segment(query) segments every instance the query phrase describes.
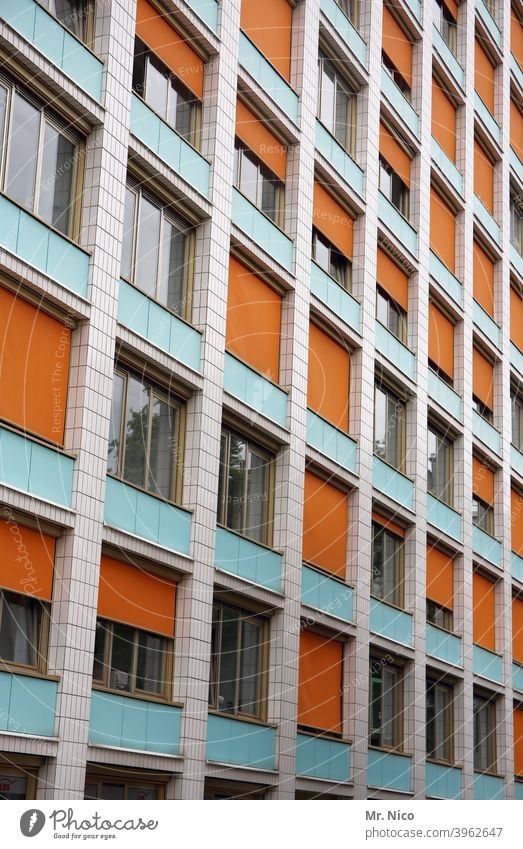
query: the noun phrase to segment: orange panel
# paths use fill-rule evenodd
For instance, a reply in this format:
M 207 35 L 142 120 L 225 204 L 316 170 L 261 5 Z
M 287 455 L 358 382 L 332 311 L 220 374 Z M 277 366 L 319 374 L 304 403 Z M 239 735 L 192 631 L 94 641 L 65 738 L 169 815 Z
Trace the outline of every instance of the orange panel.
M 523 496 L 511 488 L 511 550 L 522 556 L 523 556 Z
M 449 609 L 453 610 L 453 560 L 452 558 L 436 548 L 427 546 L 426 574 L 426 588 L 427 598 Z
M 516 775 L 523 775 L 523 708 L 515 707 L 513 716 L 514 726 L 514 771 Z
M 472 469 L 473 481 L 472 485 L 473 493 L 486 503 L 490 505 L 494 503 L 494 472 L 478 459 L 474 456 L 472 459 Z
M 437 254 L 451 272 L 455 272 L 456 216 L 433 187 L 431 187 L 430 200 L 430 247 Z
M 240 24 L 241 28 L 249 37 L 263 54 L 288 82 L 290 75 L 291 35 L 292 29 L 292 6 L 285 0 L 270 0 L 269 4 L 254 0 L 242 0 Z
M 513 597 L 512 602 L 512 647 L 513 659 L 518 662 L 523 664 L 523 599 Z
M 510 337 L 512 342 L 523 352 L 523 300 L 514 288 L 510 287 Z
M 492 318 L 494 315 L 494 263 L 477 242 L 473 241 L 473 288 L 474 298 Z
M 284 182 L 286 177 L 286 145 L 273 135 L 267 127 L 243 102 L 238 99 L 236 109 L 236 134 L 244 144 L 248 146 L 260 159 L 273 172 Z
M 275 290 L 235 258 L 230 256 L 226 336 L 226 349 L 240 358 L 275 382 L 279 380 L 280 334 L 281 328 L 281 297 Z
M 353 220 L 348 213 L 325 189 L 319 182 L 314 181 L 313 222 L 315 227 L 321 232 L 348 258 L 352 260 L 353 248 Z
M 482 47 L 477 38 L 475 41 L 475 89 L 488 109 L 493 115 L 494 111 L 495 91 L 494 80 L 495 69 L 489 57 Z
M 98 601 L 98 616 L 114 621 L 122 622 L 138 628 L 172 637 L 174 633 L 176 584 L 147 572 L 138 567 L 106 556 L 102 556 Z
M 380 136 L 379 147 L 380 153 L 391 167 L 403 181 L 408 186 L 410 186 L 410 169 L 411 161 L 404 149 L 396 140 L 384 124 L 380 121 Z
M 511 51 L 521 68 L 523 68 L 523 28 L 518 18 L 511 8 L 511 32 L 510 36 L 511 46 Z
M 495 584 L 475 571 L 473 575 L 473 642 L 478 645 L 490 651 L 495 651 Z
M 138 0 L 137 9 L 136 32 L 139 37 L 183 82 L 199 99 L 203 98 L 203 86 L 204 64 L 202 59 L 168 21 L 167 16 L 163 17 L 154 6 L 145 0 Z
M 377 257 L 377 281 L 382 288 L 392 297 L 406 313 L 408 309 L 408 277 L 390 257 L 390 256 L 378 246 Z
M 511 97 L 510 104 L 510 143 L 520 160 L 523 161 L 523 116 L 517 105 Z
M 443 0 L 443 3 L 455 22 L 457 22 L 458 14 L 458 8 L 457 3 L 453 0 Z
M 0 550 L 2 554 L 0 562 L 0 586 L 17 593 L 32 595 L 45 600 L 51 600 L 55 551 L 55 539 L 38 531 L 19 525 L 16 521 L 0 520 Z
M 303 559 L 345 579 L 347 552 L 348 518 L 348 495 L 310 472 L 305 471 L 304 498 L 303 543 Z
M 432 135 L 451 160 L 455 163 L 456 155 L 456 108 L 453 103 L 445 93 L 437 81 L 433 77 L 432 84 Z
M 434 363 L 451 379 L 453 379 L 454 373 L 454 326 L 450 320 L 448 320 L 432 301 L 429 304 L 429 350 L 428 355 L 430 360 Z
M 473 394 L 492 411 L 493 409 L 493 365 L 475 348 L 473 348 Z
M 375 511 L 372 511 L 372 521 L 380 525 L 392 533 L 402 538 L 406 537 L 405 536 L 405 529 L 399 525 Z
M 409 86 L 412 86 L 412 43 L 399 24 L 385 5 L 383 8 L 383 31 L 382 46 L 385 53 L 401 74 Z
M 0 287 L 0 413 L 3 418 L 56 444 L 62 444 L 67 400 L 71 336 L 71 330 L 62 323 L 22 298 Z
M 494 165 L 476 140 L 474 143 L 474 191 L 492 215 L 494 204 Z
M 312 728 L 341 733 L 342 729 L 343 650 L 343 643 L 304 629 L 300 637 L 299 684 L 298 697 L 298 724 Z
M 350 355 L 348 350 L 336 342 L 316 325 L 311 322 L 309 336 L 308 391 L 308 406 L 328 421 L 344 431 L 348 431 L 348 401 L 350 370 Z

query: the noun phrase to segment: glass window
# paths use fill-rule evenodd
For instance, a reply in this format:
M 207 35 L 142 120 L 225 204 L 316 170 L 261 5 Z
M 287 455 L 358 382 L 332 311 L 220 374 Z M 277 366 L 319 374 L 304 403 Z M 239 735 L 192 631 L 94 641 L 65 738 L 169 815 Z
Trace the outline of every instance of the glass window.
M 0 659 L 5 663 L 9 663 L 37 668 L 40 660 L 39 649 L 40 634 L 42 622 L 42 604 L 38 599 L 0 589 Z
M 85 43 L 87 40 L 90 6 L 88 0 L 40 0 L 43 6 L 52 14 L 71 32 L 78 38 Z
M 379 189 L 395 207 L 405 218 L 409 218 L 409 189 L 399 176 L 382 157 L 380 157 L 379 166 Z
M 494 511 L 492 506 L 484 502 L 474 494 L 472 501 L 472 520 L 473 524 L 492 535 L 494 534 Z
M 247 148 L 237 139 L 235 145 L 235 168 L 234 185 L 240 191 L 259 209 L 273 221 L 277 226 L 281 226 L 283 215 L 284 184 L 264 165 L 252 151 Z
M 401 676 L 400 670 L 379 658 L 371 658 L 370 667 L 369 720 L 369 735 L 370 745 L 382 748 L 400 748 L 402 744 L 402 728 L 403 724 L 402 713 Z
M 93 669 L 93 680 L 109 689 L 129 693 L 142 692 L 156 695 L 160 697 L 167 697 L 168 686 L 167 673 L 167 657 L 172 647 L 172 642 L 165 637 L 149 633 L 124 624 L 110 622 L 106 620 L 97 620 Z
M 270 483 L 272 458 L 265 452 L 239 435 L 226 430 L 222 435 L 221 448 L 218 508 L 218 522 L 259 542 L 269 544 L 269 506 L 271 495 Z
M 312 256 L 315 262 L 328 274 L 332 277 L 342 286 L 350 290 L 351 263 L 324 235 L 314 228 L 312 238 Z
M 428 757 L 449 763 L 453 761 L 452 745 L 453 725 L 453 692 L 452 687 L 441 683 L 429 680 L 427 684 L 426 697 L 426 752 Z
M 512 444 L 521 451 L 523 450 L 523 400 L 514 392 L 512 392 L 511 397 L 512 419 L 511 418 L 512 432 Z
M 216 605 L 213 609 L 211 661 L 211 673 L 209 703 L 212 708 L 221 712 L 263 718 L 263 709 L 264 647 L 266 643 L 266 620 L 243 610 L 225 605 Z
M 475 411 L 487 421 L 487 422 L 492 423 L 493 419 L 493 414 L 491 409 L 484 403 L 474 395 L 472 397 L 472 406 L 474 411 Z
M 108 780 L 97 780 L 96 777 L 88 776 L 85 786 L 84 799 L 89 800 L 99 799 L 106 800 L 156 800 L 164 798 L 164 788 L 160 785 L 150 784 L 144 781 L 132 783 L 126 781 Z
M 338 72 L 333 61 L 320 51 L 319 56 L 319 93 L 318 97 L 319 109 L 319 118 L 325 126 L 337 140 L 349 153 L 353 151 L 355 139 L 355 121 L 356 99 L 355 94 L 350 89 L 348 84 Z
M 523 254 L 523 214 L 521 201 L 518 195 L 512 192 L 511 191 L 510 200 L 510 240 L 512 244 L 520 254 Z
M 379 524 L 373 523 L 372 570 L 371 593 L 374 597 L 391 604 L 401 607 L 403 600 L 402 584 L 403 574 L 403 546 L 401 538 L 391 533 Z
M 336 0 L 337 5 L 339 6 L 352 23 L 356 23 L 357 4 L 357 0 Z
M 442 0 L 434 0 L 434 24 L 440 33 L 443 40 L 453 55 L 457 56 L 457 24 Z
M 385 52 L 382 52 L 382 67 L 402 93 L 406 99 L 410 102 L 411 96 L 411 89 L 408 83 L 398 69 L 390 59 Z
M 453 501 L 452 495 L 453 459 L 453 446 L 451 441 L 430 426 L 428 432 L 427 486 L 427 491 L 440 500 L 452 507 Z
M 453 615 L 452 610 L 448 609 L 437 603 L 431 600 L 427 599 L 426 612 L 427 622 L 437 627 L 448 631 L 452 631 L 453 623 Z
M 180 406 L 158 390 L 130 373 L 115 371 L 108 451 L 108 472 L 126 481 L 170 500 L 174 499 Z
M 182 317 L 186 317 L 187 311 L 191 245 L 190 226 L 173 216 L 168 210 L 144 195 L 139 189 L 128 186 L 126 196 L 121 273 L 123 277 L 131 282 L 152 298 Z
M 478 695 L 474 695 L 473 704 L 473 725 L 474 747 L 474 769 L 478 771 L 494 771 L 496 766 L 496 708 L 494 700 Z
M 382 386 L 375 387 L 374 434 L 374 453 L 395 468 L 401 471 L 403 469 L 405 452 L 405 403 Z
M 13 772 L 3 772 L 0 767 L 0 800 L 25 800 L 28 795 L 28 782 L 34 783 L 34 777 L 27 779 L 27 769 L 24 769 L 24 775 L 17 774 Z
M 406 344 L 407 336 L 407 313 L 383 290 L 377 286 L 376 301 L 376 319 L 404 344 Z
M 30 210 L 35 208 L 36 181 L 41 115 L 41 111 L 28 102 L 25 98 L 16 93 L 13 98 L 10 134 L 10 142 L 8 148 L 6 191 L 17 203 Z

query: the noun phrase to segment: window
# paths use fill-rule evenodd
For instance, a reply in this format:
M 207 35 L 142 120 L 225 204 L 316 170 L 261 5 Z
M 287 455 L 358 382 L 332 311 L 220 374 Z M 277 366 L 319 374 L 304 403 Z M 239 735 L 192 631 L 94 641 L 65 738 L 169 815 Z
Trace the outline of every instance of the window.
M 255 206 L 271 219 L 277 226 L 281 226 L 283 214 L 284 184 L 261 161 L 250 149 L 246 147 L 237 139 L 235 145 L 235 168 L 234 185 Z
M 491 535 L 494 535 L 494 511 L 492 506 L 481 500 L 478 496 L 474 495 L 472 501 L 472 523 Z
M 405 78 L 385 52 L 382 51 L 382 66 L 385 71 L 409 102 L 411 98 L 411 88 L 405 79 Z
M 350 153 L 354 150 L 355 138 L 356 97 L 346 81 L 339 74 L 334 63 L 320 49 L 319 56 L 319 90 L 318 101 L 319 105 L 318 114 L 321 121 L 342 146 Z
M 371 658 L 370 667 L 370 700 L 369 733 L 370 745 L 382 748 L 401 748 L 402 742 L 402 682 L 401 671 L 396 667 L 386 663 L 384 659 L 376 658 Z
M 142 779 L 132 780 L 123 780 L 119 777 L 96 777 L 88 774 L 85 786 L 84 800 L 156 800 L 163 799 L 165 795 L 165 785 L 147 782 Z
M 453 747 L 452 743 L 453 725 L 453 690 L 451 686 L 430 680 L 427 682 L 426 699 L 426 752 L 428 757 L 449 763 L 453 763 Z
M 452 53 L 457 56 L 457 24 L 447 8 L 443 0 L 434 0 L 434 24 L 438 30 L 443 40 Z
M 512 425 L 512 443 L 518 450 L 523 451 L 523 399 L 517 395 L 515 391 L 512 391 L 511 396 L 511 405 L 512 415 L 511 419 Z
M 134 628 L 128 625 L 97 619 L 93 671 L 93 680 L 108 689 L 131 694 L 150 694 L 168 699 L 167 684 L 171 676 L 170 667 L 172 652 L 172 641 L 162 636 Z
M 265 657 L 268 642 L 267 627 L 267 619 L 228 605 L 216 604 L 213 609 L 211 658 L 211 672 L 209 696 L 209 704 L 212 709 L 229 714 L 264 718 L 264 691 L 266 662 Z
M 91 17 L 93 10 L 93 5 L 86 0 L 39 0 L 44 7 L 52 14 L 72 33 L 85 44 L 89 41 Z
M 403 545 L 402 540 L 379 524 L 373 522 L 373 533 L 371 595 L 383 601 L 401 607 L 403 603 Z
M 374 453 L 383 460 L 395 468 L 401 471 L 404 465 L 405 447 L 405 403 L 383 386 L 378 385 L 375 389 L 374 434 Z
M 427 622 L 443 630 L 451 631 L 453 626 L 453 614 L 451 610 L 434 601 L 427 599 L 426 616 Z
M 427 477 L 427 491 L 440 500 L 451 506 L 453 502 L 452 491 L 453 459 L 453 446 L 451 441 L 433 428 L 429 426 L 428 433 L 428 454 Z
M 376 319 L 405 345 L 407 338 L 407 314 L 387 292 L 381 288 L 377 286 L 376 313 Z
M 483 402 L 475 395 L 473 395 L 472 400 L 472 407 L 474 411 L 484 418 L 487 422 L 492 423 L 493 419 L 493 414 L 489 407 Z
M 179 404 L 170 399 L 169 395 L 130 373 L 115 370 L 113 381 L 113 394 L 108 451 L 108 473 L 146 490 L 170 500 L 175 499 L 176 461 L 178 450 L 181 408 Z
M 511 193 L 510 200 L 510 241 L 520 254 L 523 254 L 523 213 L 521 207 L 521 203 L 518 197 L 515 193 Z
M 220 468 L 218 500 L 218 522 L 227 527 L 264 544 L 270 544 L 269 509 L 271 497 L 271 456 L 262 449 L 232 431 L 223 431 L 221 441 Z
M 315 228 L 313 228 L 312 243 L 312 257 L 317 264 L 338 283 L 345 288 L 350 289 L 351 283 L 351 263 L 326 237 Z
M 189 292 L 192 275 L 192 257 L 194 237 L 190 226 L 171 213 L 169 209 L 154 201 L 135 186 L 128 184 L 126 192 L 121 273 L 122 277 L 134 284 L 149 296 L 183 318 L 190 318 Z
M 22 800 L 35 798 L 36 778 L 36 768 L 30 768 L 25 765 L 18 768 L 12 766 L 12 757 L 3 756 L 0 760 L 0 800 Z
M 354 25 L 356 21 L 357 11 L 357 0 L 335 0 L 335 1 L 339 7 L 345 14 Z
M 133 90 L 142 97 L 149 106 L 154 111 L 186 140 L 199 150 L 200 143 L 201 103 L 182 82 L 138 37 L 135 42 L 135 49 L 133 71 Z
M 36 669 L 40 667 L 42 659 L 41 654 L 42 630 L 44 622 L 44 605 L 36 598 L 0 589 L 0 658 L 3 663 L 13 664 Z
M 405 218 L 409 218 L 409 190 L 407 186 L 395 171 L 389 165 L 384 158 L 380 156 L 379 163 L 379 189 Z
M 477 694 L 473 698 L 473 724 L 474 746 L 474 770 L 479 771 L 494 771 L 496 766 L 496 709 L 495 702 Z
M 67 236 L 71 235 L 75 225 L 76 180 L 80 148 L 76 141 L 61 129 L 59 122 L 54 120 L 48 112 L 13 87 L 0 84 L 0 147 L 4 146 L 6 150 L 2 187 L 12 200 Z

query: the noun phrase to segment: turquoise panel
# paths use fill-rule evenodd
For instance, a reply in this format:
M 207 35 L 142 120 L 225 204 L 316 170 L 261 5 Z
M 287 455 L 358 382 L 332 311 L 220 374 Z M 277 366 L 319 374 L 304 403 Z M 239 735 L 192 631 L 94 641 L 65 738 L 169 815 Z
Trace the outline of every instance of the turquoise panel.
M 519 693 L 523 693 L 523 665 L 513 662 L 512 667 L 512 679 L 513 689 L 519 692 Z
M 232 221 L 237 226 L 283 267 L 290 271 L 292 266 L 293 244 L 292 240 L 235 188 L 233 188 L 232 209 Z
M 406 0 L 406 4 L 411 11 L 415 18 L 416 18 L 420 24 L 422 20 L 422 6 L 420 0 Z
M 147 726 L 148 702 L 122 697 L 122 724 L 121 741 L 120 745 L 125 748 L 136 748 L 145 749 L 145 745 L 147 734 Z
M 510 261 L 521 277 L 523 277 L 523 258 L 516 248 L 511 243 L 510 248 Z
M 135 287 L 130 285 L 124 281 L 120 279 L 119 288 L 118 311 L 118 321 L 143 337 L 147 337 L 148 330 L 149 308 L 149 299 Z
M 486 312 L 476 300 L 473 300 L 473 318 L 474 322 L 485 334 L 496 347 L 500 348 L 500 328 L 487 312 Z
M 29 213 L 20 210 L 18 222 L 18 230 L 17 253 L 33 266 L 38 269 L 46 272 L 49 238 L 50 229 L 35 218 Z
M 483 0 L 476 0 L 475 6 L 480 17 L 487 29 L 491 37 L 500 50 L 502 49 L 502 42 L 501 33 L 499 29 L 487 8 Z
M 409 646 L 413 646 L 413 618 L 411 614 L 373 598 L 370 598 L 370 630 L 374 633 L 378 634 L 405 645 Z
M 224 389 L 263 415 L 284 427 L 287 426 L 288 393 L 256 371 L 226 351 L 225 355 L 224 378 Z
M 350 760 L 351 748 L 350 744 L 342 741 L 326 739 L 320 737 L 298 733 L 296 744 L 296 771 L 297 775 L 307 776 L 326 779 L 338 782 L 350 781 Z
M 181 716 L 182 712 L 180 708 L 176 706 L 163 705 L 152 702 L 148 704 L 146 743 L 146 751 L 177 755 L 181 754 L 180 748 Z
M 514 343 L 510 342 L 510 361 L 512 366 L 519 371 L 522 376 L 523 374 L 523 355 Z
M 137 96 L 132 94 L 130 130 L 132 134 L 150 148 L 171 168 L 175 171 L 190 185 L 206 197 L 209 195 L 210 165 L 205 159 L 174 130 L 170 127 Z
M 514 784 L 514 799 L 517 800 L 522 800 L 523 802 L 523 782 L 519 781 L 520 782 L 516 781 Z
M 134 533 L 135 527 L 136 506 L 137 500 L 137 492 L 134 488 L 126 486 L 123 482 L 108 476 L 106 479 L 106 485 L 104 509 L 104 520 L 107 525 L 119 528 L 130 533 Z
M 316 148 L 348 184 L 360 197 L 364 198 L 364 172 L 321 122 L 317 119 L 316 124 Z
M 302 603 L 348 622 L 353 622 L 353 589 L 344 583 L 329 576 L 303 563 L 302 569 L 301 598 Z
M 0 477 L 6 484 L 28 492 L 38 497 L 67 507 L 71 506 L 74 459 L 20 434 L 0 427 Z
M 464 72 L 463 68 L 460 64 L 443 39 L 437 28 L 434 25 L 433 30 L 433 46 L 440 55 L 447 69 L 452 75 L 459 86 L 462 88 L 464 87 Z
M 501 129 L 486 106 L 477 92 L 476 90 L 474 93 L 474 105 L 475 111 L 495 141 L 500 145 L 501 143 Z
M 239 63 L 257 82 L 293 123 L 298 124 L 298 111 L 299 99 L 296 93 L 257 48 L 244 32 L 240 32 L 239 51 Z
M 27 40 L 31 42 L 43 55 L 56 65 L 80 87 L 100 103 L 101 101 L 103 63 L 84 45 L 73 36 L 61 23 L 34 0 L 3 0 L 1 10 L 4 19 Z
M 414 485 L 412 481 L 376 456 L 373 457 L 373 477 L 372 482 L 374 487 L 408 509 L 413 510 L 414 496 Z
M 463 177 L 452 160 L 447 155 L 440 146 L 436 140 L 432 137 L 431 142 L 431 153 L 432 159 L 440 171 L 458 192 L 463 197 Z
M 57 682 L 30 676 L 0 672 L 0 728 L 11 732 L 44 736 L 53 736 L 56 704 Z
M 382 68 L 381 83 L 381 89 L 382 93 L 389 102 L 397 114 L 404 122 L 413 134 L 415 136 L 419 138 L 419 116 L 402 92 L 392 79 L 384 68 Z
M 150 701 L 93 690 L 91 696 L 91 707 L 89 731 L 89 740 L 91 744 L 155 752 L 177 756 L 180 752 L 180 737 L 181 707 Z
M 357 332 L 361 332 L 360 304 L 348 291 L 343 288 L 318 265 L 312 260 L 311 267 L 311 292 L 328 307 L 351 328 Z
M 429 270 L 432 277 L 447 293 L 458 305 L 462 306 L 463 300 L 463 288 L 461 283 L 449 269 L 445 265 L 433 251 L 430 251 L 429 262 Z
M 412 767 L 411 758 L 379 750 L 368 749 L 368 768 L 367 783 L 371 787 L 394 790 L 405 792 L 410 792 L 412 788 Z
M 378 214 L 379 218 L 387 227 L 391 232 L 413 256 L 417 257 L 418 250 L 417 239 L 417 232 L 412 226 L 387 198 L 383 193 L 378 192 Z
M 22 435 L 0 427 L 0 477 L 2 481 L 18 489 L 29 491 L 29 476 L 32 447 L 32 441 L 23 437 Z
M 356 473 L 357 465 L 357 443 L 345 433 L 332 425 L 312 410 L 307 409 L 307 433 L 306 438 L 307 444 L 315 448 L 341 466 L 349 471 Z
M 54 231 L 49 231 L 49 237 L 46 273 L 72 291 L 83 297 L 87 297 L 89 270 L 89 255 Z
M 462 641 L 460 637 L 437 627 L 427 622 L 426 629 L 426 653 L 431 656 L 456 666 L 462 666 Z
M 514 56 L 511 53 L 510 58 L 510 69 L 512 74 L 517 81 L 521 89 L 523 89 L 523 72 Z
M 218 4 L 217 0 L 186 0 L 188 4 L 194 11 L 207 25 L 213 32 L 217 33 L 218 15 Z
M 135 522 L 135 531 L 136 535 L 155 542 L 159 541 L 159 510 L 160 500 L 140 491 L 137 491 Z
M 501 456 L 501 433 L 496 429 L 479 414 L 474 409 L 473 414 L 473 434 L 482 442 L 495 453 Z
M 501 567 L 502 557 L 502 546 L 501 542 L 493 537 L 477 526 L 472 526 L 472 546 L 474 554 L 482 557 L 498 567 Z
M 20 209 L 3 195 L 0 195 L 0 244 L 8 251 L 12 253 L 17 253 L 18 232 L 18 228 L 20 213 Z
M 509 157 L 510 165 L 513 170 L 516 174 L 521 184 L 523 184 L 523 162 L 519 158 L 513 148 L 511 146 L 509 153 Z
M 234 765 L 241 765 L 261 769 L 272 770 L 276 769 L 276 730 L 270 727 L 238 720 L 230 717 L 209 714 L 208 721 L 206 755 L 207 761 Z
M 169 503 L 160 501 L 159 508 L 158 543 L 164 547 L 184 554 L 189 555 L 190 551 L 190 542 L 192 519 L 191 513 Z
M 484 774 L 474 773 L 474 800 L 489 800 L 504 799 L 504 779 L 500 777 Z
M 474 214 L 493 239 L 499 246 L 500 243 L 500 229 L 498 224 L 479 198 L 477 195 L 474 195 Z
M 516 579 L 523 583 L 523 557 L 521 557 L 516 553 L 512 551 L 512 576 Z
M 383 325 L 379 321 L 375 321 L 375 341 L 376 349 L 382 354 L 404 374 L 411 380 L 415 379 L 416 368 L 415 355 L 404 345 Z
M 503 684 L 503 657 L 485 649 L 478 645 L 473 644 L 473 673 L 500 684 Z
M 463 421 L 462 398 L 444 381 L 434 372 L 429 367 L 428 374 L 428 395 L 445 410 L 461 422 Z
M 427 495 L 427 521 L 432 525 L 458 541 L 462 541 L 461 515 L 456 511 L 429 493 Z
M 283 559 L 280 553 L 267 548 L 222 527 L 218 527 L 216 533 L 216 544 L 215 563 L 217 568 L 236 575 L 252 582 L 276 591 L 280 591 L 281 587 L 282 565 Z
M 165 309 L 153 300 L 149 301 L 147 334 L 147 338 L 161 349 L 168 351 L 170 347 L 171 327 L 171 321 L 175 317 Z
M 426 795 L 433 798 L 446 799 L 461 799 L 462 795 L 462 772 L 460 768 L 449 767 L 439 764 L 427 762 L 425 771 Z
M 344 42 L 363 65 L 367 64 L 367 45 L 349 19 L 334 0 L 321 0 L 320 8 Z
M 91 698 L 89 733 L 89 743 L 94 744 L 121 747 L 123 720 L 124 697 L 92 690 Z

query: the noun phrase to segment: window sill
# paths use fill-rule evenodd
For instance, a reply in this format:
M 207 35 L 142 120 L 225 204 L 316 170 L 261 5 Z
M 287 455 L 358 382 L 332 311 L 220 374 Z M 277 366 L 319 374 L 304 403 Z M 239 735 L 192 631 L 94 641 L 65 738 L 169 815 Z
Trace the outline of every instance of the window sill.
M 64 456 L 68 457 L 74 461 L 77 459 L 77 455 L 64 450 L 61 444 L 48 440 L 40 435 L 19 425 L 1 417 L 0 418 L 0 426 L 22 437 L 31 439 L 33 441 L 47 448 L 49 448 Z
M 106 476 L 126 485 L 146 495 L 177 508 L 182 510 L 187 513 L 194 514 L 194 509 L 186 507 L 173 500 L 169 499 L 145 489 L 110 472 L 106 472 Z
M 439 497 L 434 493 L 427 489 L 427 494 L 444 506 L 452 510 L 457 513 L 460 512 L 456 510 L 456 509 L 452 504 Z
M 87 249 L 82 246 L 71 236 L 63 233 L 35 212 L 21 205 L 17 200 L 13 198 L 3 189 L 0 194 L 4 196 L 22 212 L 30 216 L 40 223 L 59 237 L 70 243 L 74 247 L 90 257 L 92 256 L 92 250 Z M 73 200 L 71 206 L 76 202 Z
M 237 185 L 233 185 L 233 187 L 253 208 L 276 228 L 290 241 L 294 241 L 290 237 L 281 226 L 277 223 L 253 202 L 250 198 L 245 195 Z
M 455 769 L 462 769 L 463 766 L 452 761 L 448 761 L 443 759 L 434 758 L 426 755 L 426 763 L 430 763 L 444 767 Z
M 404 477 L 412 483 L 414 483 L 414 479 L 406 475 L 404 471 L 400 468 L 394 466 L 385 459 L 374 452 L 373 455 L 375 457 L 391 469 L 396 473 Z
M 93 681 L 92 686 L 92 690 L 96 690 L 98 692 L 119 696 L 139 701 L 153 702 L 165 705 L 171 707 L 183 708 L 185 703 L 169 701 L 169 699 L 153 694 L 137 693 L 133 693 L 126 691 L 111 689 Z
M 314 257 L 311 257 L 311 261 L 326 275 L 344 292 L 354 299 L 359 304 L 361 304 L 361 300 L 355 296 L 352 292 L 350 287 L 341 283 L 334 277 L 322 266 L 318 262 Z
M 370 597 L 371 599 L 394 609 L 402 613 L 412 616 L 413 614 L 408 610 L 392 602 L 376 597 L 371 594 Z
M 235 352 L 231 351 L 227 348 L 225 348 L 226 352 L 236 359 L 250 370 L 278 389 L 286 393 L 289 397 L 290 393 L 289 390 L 284 389 L 278 382 L 269 377 L 258 369 L 253 366 Z
M 474 775 L 483 775 L 504 780 L 505 779 L 505 775 L 497 772 L 493 770 L 482 770 L 474 769 Z
M 177 129 L 170 124 L 157 112 L 147 102 L 141 93 L 132 88 L 132 92 L 150 111 L 154 115 L 171 131 L 177 135 L 180 139 L 199 155 L 199 156 L 210 164 L 210 160 L 203 156 L 199 148 L 186 139 Z M 201 100 L 197 102 L 201 104 Z
M 251 717 L 217 710 L 217 709 L 209 707 L 208 710 L 208 714 L 220 717 L 231 719 L 249 724 L 254 724 L 262 727 L 278 729 L 278 725 L 274 723 L 270 723 L 256 717 Z
M 186 318 L 180 315 L 167 305 L 154 298 L 143 289 L 134 281 L 121 276 L 121 280 L 134 288 L 142 294 L 149 300 L 156 304 L 171 314 L 176 319 L 186 324 L 190 329 L 196 329 L 192 323 Z
M 319 115 L 316 115 L 317 120 L 321 125 L 330 135 L 340 147 L 347 155 L 351 159 L 357 164 L 355 158 L 355 151 L 349 149 L 341 142 L 336 137 L 331 129 L 324 123 Z
M 13 674 L 26 676 L 54 682 L 58 682 L 61 680 L 59 676 L 42 672 L 34 668 L 17 664 L 2 660 L 0 663 L 0 672 L 8 674 Z
M 266 543 L 256 540 L 234 529 L 228 527 L 218 522 L 216 526 L 241 538 L 242 539 L 259 546 L 269 551 L 282 555 L 284 554 L 283 550 L 279 550 L 274 548 L 270 545 Z
M 347 583 L 343 578 L 335 574 L 330 572 L 323 567 L 311 561 L 303 560 L 302 561 L 302 565 L 306 566 L 320 573 L 326 577 L 338 582 L 341 586 L 349 588 L 354 590 L 356 585 Z
M 400 748 L 393 747 L 379 746 L 373 745 L 369 743 L 367 748 L 386 754 L 391 754 L 407 758 L 412 759 L 413 755 L 405 752 Z
M 339 734 L 335 732 L 324 731 L 324 730 L 302 725 L 297 725 L 298 733 L 300 733 L 312 737 L 343 743 L 348 745 L 352 745 L 353 740 L 343 736 L 343 734 Z

